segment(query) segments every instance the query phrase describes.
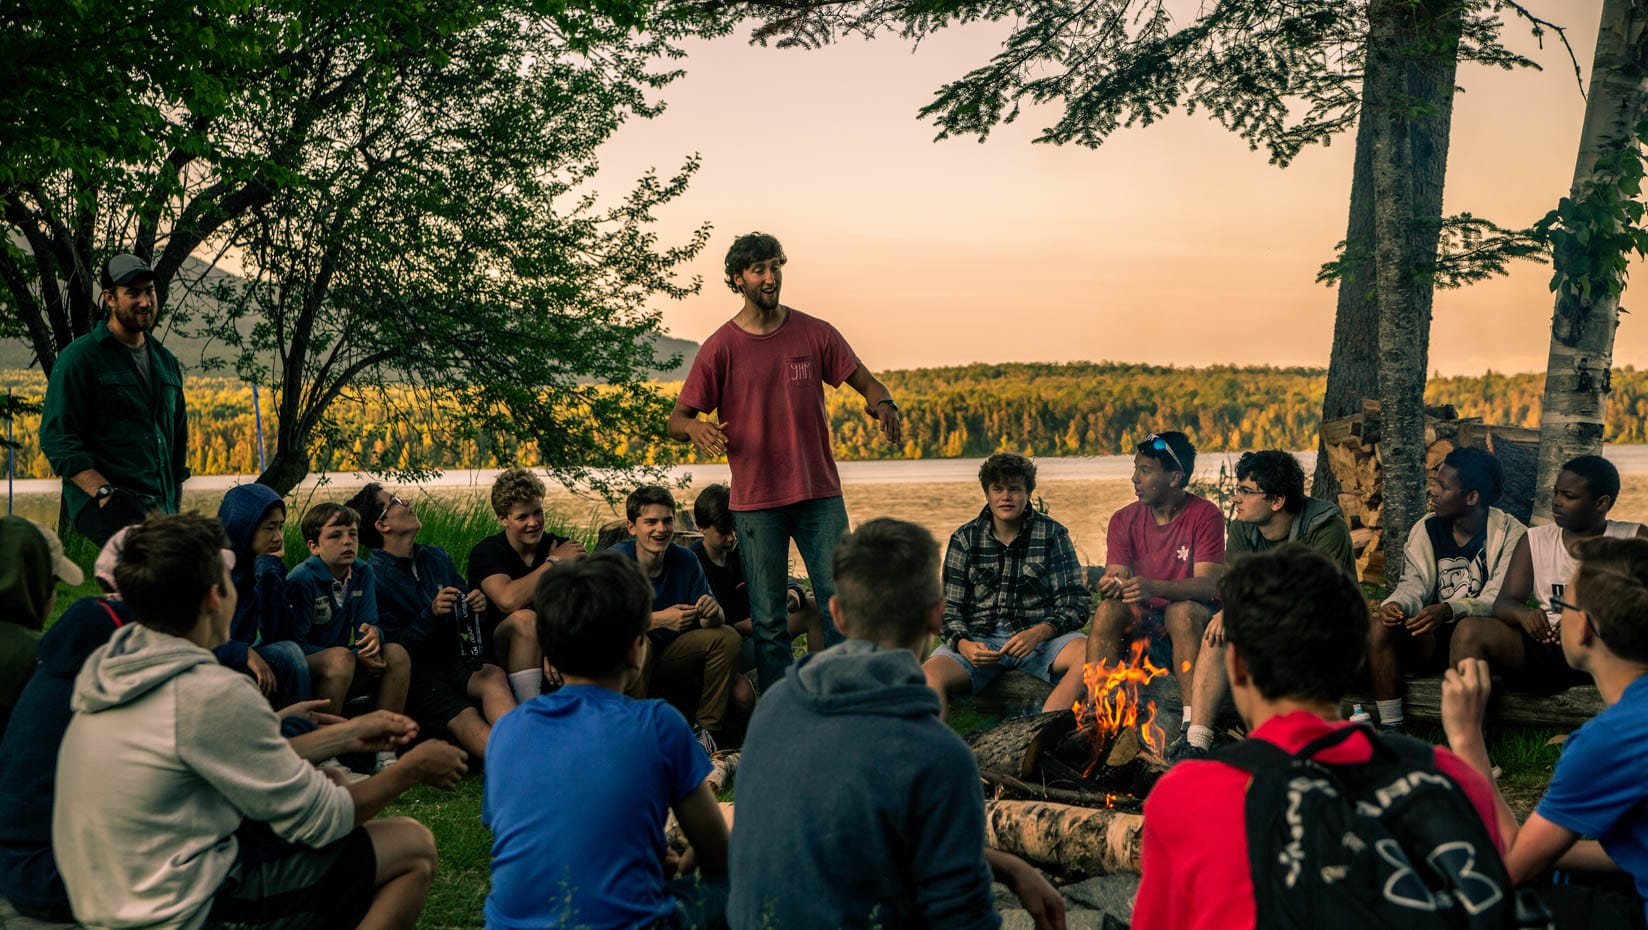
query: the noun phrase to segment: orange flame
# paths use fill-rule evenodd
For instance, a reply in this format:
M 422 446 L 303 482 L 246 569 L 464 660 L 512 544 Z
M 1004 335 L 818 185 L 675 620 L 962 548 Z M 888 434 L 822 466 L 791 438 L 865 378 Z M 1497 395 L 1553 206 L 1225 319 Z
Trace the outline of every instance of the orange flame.
M 1079 728 L 1092 731 L 1095 756 L 1083 775 L 1090 774 L 1102 761 L 1097 755 L 1116 735 L 1125 730 L 1137 729 L 1144 745 L 1159 754 L 1165 749 L 1165 732 L 1155 724 L 1157 709 L 1154 700 L 1140 705 L 1139 688 L 1168 671 L 1156 665 L 1145 655 L 1146 640 L 1133 642 L 1128 660 L 1112 663 L 1106 660 L 1085 664 L 1083 673 L 1087 697 L 1073 706 Z

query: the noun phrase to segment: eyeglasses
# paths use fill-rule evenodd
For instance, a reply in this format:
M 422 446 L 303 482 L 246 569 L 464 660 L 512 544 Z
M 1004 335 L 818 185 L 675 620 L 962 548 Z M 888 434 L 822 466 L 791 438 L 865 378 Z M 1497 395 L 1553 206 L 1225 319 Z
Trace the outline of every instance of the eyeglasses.
M 1601 632 L 1594 619 L 1584 608 L 1563 599 L 1559 596 L 1553 595 L 1550 599 L 1550 606 L 1558 611 L 1571 610 L 1581 615 L 1597 639 L 1605 641 Z
M 413 508 L 410 502 L 396 495 L 392 494 L 389 499 L 384 508 L 383 513 L 385 516 L 395 505 L 403 506 L 410 510 Z
M 1269 497 L 1270 495 L 1262 491 L 1262 489 L 1255 487 L 1247 487 L 1238 485 L 1232 490 L 1236 495 L 1242 497 L 1260 496 Z
M 1147 448 L 1165 453 L 1178 471 L 1187 475 L 1189 474 L 1166 440 L 1156 434 L 1150 433 L 1139 445 L 1141 450 Z

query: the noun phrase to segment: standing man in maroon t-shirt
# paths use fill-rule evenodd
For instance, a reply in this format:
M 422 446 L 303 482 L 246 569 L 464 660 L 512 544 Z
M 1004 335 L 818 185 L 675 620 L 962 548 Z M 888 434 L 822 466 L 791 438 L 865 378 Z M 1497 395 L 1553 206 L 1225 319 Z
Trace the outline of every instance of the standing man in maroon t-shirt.
M 833 551 L 848 524 L 830 441 L 823 386 L 847 383 L 865 398 L 867 414 L 877 420 L 885 439 L 897 446 L 901 435 L 899 409 L 883 384 L 864 366 L 834 326 L 778 302 L 785 256 L 776 237 L 752 232 L 734 241 L 725 260 L 726 284 L 744 299 L 740 312 L 703 342 L 669 419 L 668 433 L 712 456 L 726 455 L 732 472 L 731 507 L 750 598 L 759 686 L 764 691 L 779 679 L 792 659 L 786 612 L 789 542 L 793 538 L 811 579 L 823 617 L 826 642 L 832 645 L 843 638 L 834 625 L 829 601 L 834 592 Z M 699 419 L 699 414 L 714 411 L 717 419 Z
M 1172 642 L 1173 670 L 1183 696 L 1192 694 L 1192 672 L 1224 566 L 1225 543 L 1224 520 L 1217 506 L 1185 489 L 1195 463 L 1195 450 L 1185 433 L 1174 431 L 1148 435 L 1138 444 L 1132 481 L 1138 500 L 1117 511 L 1109 521 L 1106 570 L 1098 585 L 1103 598 L 1095 613 L 1087 641 L 1086 662 L 1115 661 L 1124 653 L 1124 640 L 1146 635 L 1148 628 L 1160 623 Z M 1084 696 L 1083 667 L 1073 667 L 1059 683 L 1047 706 L 1069 707 Z M 1181 727 L 1192 724 L 1190 705 L 1186 698 Z

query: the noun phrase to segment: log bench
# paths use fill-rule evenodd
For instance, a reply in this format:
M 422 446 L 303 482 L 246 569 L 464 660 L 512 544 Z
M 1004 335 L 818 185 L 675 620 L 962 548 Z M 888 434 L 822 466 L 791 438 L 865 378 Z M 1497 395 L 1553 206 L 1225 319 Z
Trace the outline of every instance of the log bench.
M 1548 695 L 1506 690 L 1497 683 L 1488 710 L 1489 725 L 1576 730 L 1604 707 L 1603 702 L 1594 686 L 1580 686 Z M 1052 688 L 1046 683 L 1021 671 L 1009 671 L 971 699 L 957 698 L 957 702 L 969 700 L 981 713 L 1011 715 L 1039 712 Z M 1441 723 L 1441 678 L 1432 676 L 1408 679 L 1404 711 L 1406 719 L 1435 724 Z M 1181 705 L 1176 679 L 1171 674 L 1162 676 L 1140 691 L 1144 698 L 1156 701 L 1161 711 L 1177 713 Z M 1369 713 L 1375 712 L 1372 694 L 1363 686 L 1346 697 L 1342 711 L 1348 717 L 1353 703 L 1361 703 Z M 1218 722 L 1221 727 L 1240 722 L 1228 697 L 1221 709 Z

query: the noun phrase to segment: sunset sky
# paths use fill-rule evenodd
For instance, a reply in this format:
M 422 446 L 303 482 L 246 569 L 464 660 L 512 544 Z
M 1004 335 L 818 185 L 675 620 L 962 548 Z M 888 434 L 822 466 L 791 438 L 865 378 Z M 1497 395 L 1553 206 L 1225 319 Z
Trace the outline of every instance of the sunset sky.
M 604 149 L 600 186 L 615 194 L 650 166 L 667 175 L 695 151 L 704 163 L 685 195 L 661 216 L 664 241 L 679 241 L 700 222 L 714 224 L 711 243 L 690 270 L 706 280 L 701 295 L 663 307 L 669 333 L 701 342 L 740 302 L 721 285 L 721 261 L 733 236 L 756 228 L 779 236 L 788 252 L 784 302 L 832 320 L 873 369 L 987 362 L 1113 360 L 1185 365 L 1232 364 L 1327 365 L 1335 292 L 1314 283 L 1315 272 L 1345 233 L 1354 139 L 1349 133 L 1279 169 L 1204 115 L 1176 116 L 1150 127 L 1119 130 L 1098 150 L 1029 143 L 1053 116 L 1032 111 L 982 144 L 968 138 L 934 143 L 935 128 L 915 115 L 942 83 L 989 59 L 1008 27 L 986 24 L 945 32 L 915 50 L 893 36 L 808 51 L 750 47 L 747 27 L 727 39 L 689 44 L 685 76 L 662 93 L 670 109 L 656 120 L 630 123 Z M 1584 104 L 1566 54 L 1553 35 L 1539 50 L 1523 23 L 1506 26 L 1507 42 L 1545 67 L 1511 73 L 1462 67 L 1454 115 L 1445 208 L 1520 226 L 1544 215 L 1569 188 Z M 1523 264 L 1506 279 L 1437 295 L 1430 368 L 1447 374 L 1536 370 L 1544 366 L 1552 303 L 1547 266 Z M 1565 26 L 1588 76 L 1601 0 L 1534 0 L 1529 8 Z M 1648 326 L 1627 315 L 1616 344 L 1616 365 L 1648 366 Z

